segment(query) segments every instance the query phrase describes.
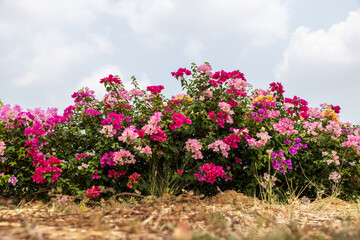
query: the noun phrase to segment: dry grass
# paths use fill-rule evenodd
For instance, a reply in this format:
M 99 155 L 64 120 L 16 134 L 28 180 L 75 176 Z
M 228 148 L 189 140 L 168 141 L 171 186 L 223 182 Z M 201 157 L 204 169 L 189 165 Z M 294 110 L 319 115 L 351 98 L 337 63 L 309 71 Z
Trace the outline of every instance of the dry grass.
M 267 204 L 261 201 L 234 191 L 226 191 L 208 199 L 201 200 L 196 196 L 184 194 L 173 198 L 165 196 L 161 198 L 146 197 L 138 201 L 131 197 L 121 201 L 107 201 L 91 207 L 83 202 L 79 204 L 64 200 L 45 205 L 41 203 L 31 203 L 15 206 L 4 203 L 0 207 L 0 239 L 142 239 L 360 239 L 360 221 L 359 204 L 345 202 L 335 198 L 321 199 L 308 204 L 302 204 L 297 201 L 290 204 Z

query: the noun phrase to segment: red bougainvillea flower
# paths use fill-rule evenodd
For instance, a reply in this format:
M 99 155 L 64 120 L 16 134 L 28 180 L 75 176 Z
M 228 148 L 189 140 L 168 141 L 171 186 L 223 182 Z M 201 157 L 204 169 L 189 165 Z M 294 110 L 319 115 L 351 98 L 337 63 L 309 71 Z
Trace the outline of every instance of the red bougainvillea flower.
M 92 187 L 87 189 L 86 194 L 87 192 L 87 198 L 95 197 L 99 196 L 102 191 L 99 186 L 97 186 L 93 185 Z

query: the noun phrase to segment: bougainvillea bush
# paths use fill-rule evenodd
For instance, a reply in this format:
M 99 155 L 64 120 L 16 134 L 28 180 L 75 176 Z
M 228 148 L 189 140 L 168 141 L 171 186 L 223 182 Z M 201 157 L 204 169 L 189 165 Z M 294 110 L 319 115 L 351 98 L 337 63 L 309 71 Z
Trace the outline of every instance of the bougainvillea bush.
M 184 92 L 168 99 L 161 93 L 165 86 L 149 86 L 143 90 L 139 88 L 136 79 L 132 78 L 133 89 L 126 89 L 118 76 L 110 75 L 100 80 L 107 92 L 103 99 L 96 99 L 94 91 L 84 87 L 72 95 L 74 103 L 59 114 L 55 108 L 46 110 L 37 109 L 24 111 L 20 106 L 1 105 L 0 110 L 0 194 L 7 196 L 46 199 L 49 191 L 56 191 L 69 195 L 84 195 L 95 200 L 110 197 L 118 193 L 135 191 L 151 195 L 174 194 L 192 190 L 209 196 L 219 190 L 232 189 L 252 195 L 273 194 L 282 199 L 305 196 L 313 199 L 320 194 L 326 195 L 337 193 L 342 199 L 353 199 L 359 196 L 360 127 L 341 122 L 339 117 L 340 107 L 324 103 L 318 108 L 309 107 L 307 101 L 295 96 L 291 98 L 283 96 L 285 92 L 281 83 L 271 83 L 268 89 L 257 89 L 252 87 L 240 71 L 213 71 L 209 63 L 198 66 L 192 64 L 191 69 L 181 68 L 170 74 L 180 82 Z

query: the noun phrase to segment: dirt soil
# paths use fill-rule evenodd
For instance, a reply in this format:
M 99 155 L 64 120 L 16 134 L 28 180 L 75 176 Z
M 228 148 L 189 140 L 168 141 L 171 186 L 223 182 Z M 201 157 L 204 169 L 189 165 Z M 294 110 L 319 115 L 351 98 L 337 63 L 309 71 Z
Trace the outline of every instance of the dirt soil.
M 145 197 L 129 198 L 119 201 L 104 201 L 92 206 L 83 202 L 79 204 L 64 198 L 59 198 L 48 204 L 38 203 L 29 203 L 16 206 L 4 202 L 0 204 L 0 239 L 98 239 L 239 239 L 360 239 L 360 224 L 359 203 L 350 203 L 334 198 L 318 200 L 311 203 L 303 203 L 294 200 L 291 204 L 267 204 L 255 198 L 233 191 L 224 191 L 211 198 L 201 200 L 196 195 L 184 194 L 174 198 L 168 197 L 159 198 Z

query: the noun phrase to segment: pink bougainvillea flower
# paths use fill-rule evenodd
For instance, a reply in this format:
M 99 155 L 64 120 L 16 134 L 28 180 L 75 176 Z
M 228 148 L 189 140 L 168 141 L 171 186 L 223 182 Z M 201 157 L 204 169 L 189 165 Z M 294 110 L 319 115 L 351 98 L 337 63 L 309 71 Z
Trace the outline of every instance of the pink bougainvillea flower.
M 183 172 L 183 171 L 178 169 L 177 172 L 180 176 Z
M 188 139 L 185 144 L 185 149 L 194 153 L 192 156 L 194 159 L 203 159 L 203 156 L 200 150 L 202 149 L 202 145 L 195 139 Z
M 98 172 L 94 172 L 93 176 L 92 174 L 92 179 L 98 179 L 99 177 Z
M 152 152 L 151 148 L 147 145 L 139 151 L 141 152 L 139 153 L 143 153 L 147 155 L 151 155 L 152 153 Z
M 18 179 L 13 175 L 8 179 L 8 183 L 11 183 L 14 187 L 18 181 Z

